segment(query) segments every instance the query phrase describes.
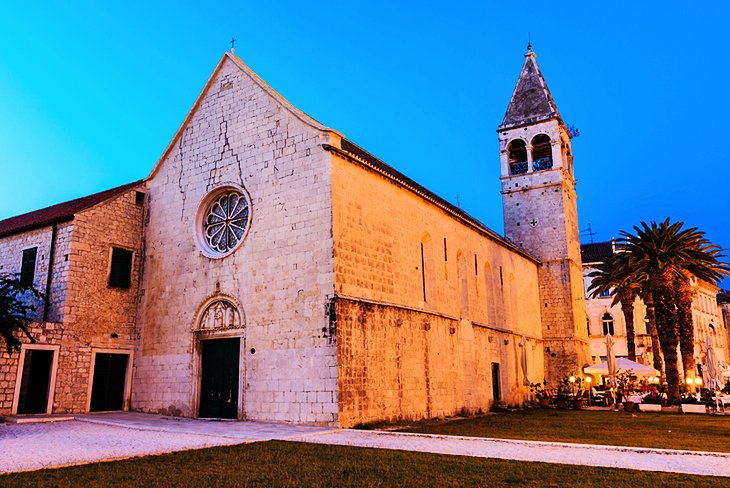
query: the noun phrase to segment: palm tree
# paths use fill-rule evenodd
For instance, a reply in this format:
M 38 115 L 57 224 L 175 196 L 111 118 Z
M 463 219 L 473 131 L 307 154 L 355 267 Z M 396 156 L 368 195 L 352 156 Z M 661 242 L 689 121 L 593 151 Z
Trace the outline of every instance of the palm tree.
M 620 304 L 625 319 L 628 355 L 630 360 L 636 361 L 634 314 L 634 302 L 641 289 L 636 276 L 632 274 L 627 257 L 622 253 L 617 253 L 608 258 L 605 262 L 598 264 L 595 271 L 591 272 L 588 276 L 592 278 L 591 284 L 587 291 L 594 297 L 603 292 L 610 292 L 614 297 L 612 305 Z
M 677 309 L 678 328 L 679 336 L 681 358 L 685 377 L 693 375 L 695 370 L 694 345 L 694 328 L 692 312 L 692 307 L 694 291 L 690 284 L 690 278 L 686 275 L 679 278 L 675 278 L 675 297 Z
M 660 372 L 663 380 L 664 378 L 664 369 L 660 343 L 656 323 L 655 309 L 653 297 L 651 293 L 648 289 L 648 286 L 645 282 L 639 295 L 646 306 L 646 316 L 648 329 L 647 331 L 651 338 L 653 362 L 653 367 Z
M 634 274 L 646 276 L 648 289 L 654 300 L 657 330 L 664 357 L 666 380 L 668 384 L 668 399 L 675 402 L 680 400 L 677 348 L 679 343 L 679 321 L 676 304 L 675 282 L 686 277 L 687 272 L 700 279 L 713 283 L 726 274 L 730 274 L 730 268 L 727 264 L 720 262 L 720 248 L 705 240 L 704 233 L 694 228 L 683 229 L 684 223 L 680 222 L 671 223 L 668 217 L 664 222 L 647 224 L 643 222 L 634 227 L 635 234 L 623 231 L 619 249 L 625 251 L 629 266 Z
M 20 349 L 21 341 L 17 338 L 18 333 L 23 333 L 31 342 L 35 342 L 28 329 L 28 325 L 31 321 L 37 303 L 34 299 L 44 300 L 43 295 L 32 287 L 21 282 L 19 278 L 7 275 L 0 275 L 0 336 L 5 344 L 6 351 L 9 354 Z

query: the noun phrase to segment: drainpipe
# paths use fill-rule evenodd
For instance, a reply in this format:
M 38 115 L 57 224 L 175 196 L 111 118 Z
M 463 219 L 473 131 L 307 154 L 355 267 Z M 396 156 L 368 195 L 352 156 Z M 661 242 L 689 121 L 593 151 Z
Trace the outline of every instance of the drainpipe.
M 43 323 L 47 322 L 50 304 L 51 289 L 53 269 L 55 254 L 55 248 L 57 232 L 57 224 L 53 222 L 52 227 L 49 257 L 48 268 L 45 294 L 46 298 L 44 302 L 43 319 Z

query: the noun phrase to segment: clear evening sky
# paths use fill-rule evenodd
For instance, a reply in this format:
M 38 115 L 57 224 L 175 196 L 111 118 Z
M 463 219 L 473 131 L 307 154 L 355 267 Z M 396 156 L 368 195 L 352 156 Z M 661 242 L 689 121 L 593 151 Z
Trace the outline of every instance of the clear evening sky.
M 565 121 L 578 127 L 581 135 L 573 141 L 581 229 L 593 228 L 595 241 L 607 240 L 643 220 L 662 220 L 668 216 L 704 230 L 711 241 L 730 248 L 730 220 L 727 203 L 730 184 L 728 75 L 726 21 L 730 14 L 727 2 L 565 2 L 417 1 L 308 2 L 287 0 L 274 2 L 91 2 L 4 2 L 0 16 L 0 219 L 8 217 L 146 177 L 185 116 L 232 37 L 236 37 L 236 54 L 289 101 L 451 202 L 459 205 L 494 229 L 503 232 L 496 128 L 501 122 L 521 68 L 529 31 L 540 66 Z

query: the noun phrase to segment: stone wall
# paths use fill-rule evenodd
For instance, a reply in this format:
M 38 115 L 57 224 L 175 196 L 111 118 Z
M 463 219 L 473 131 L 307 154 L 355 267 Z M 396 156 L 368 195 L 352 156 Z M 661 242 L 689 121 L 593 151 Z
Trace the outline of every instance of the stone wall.
M 0 274 L 19 275 L 21 268 L 23 250 L 37 247 L 36 266 L 33 287 L 42 293 L 46 293 L 53 230 L 51 226 L 47 226 L 25 232 L 0 238 Z M 51 282 L 51 291 L 48 303 L 47 320 L 54 322 L 62 322 L 66 293 L 68 273 L 68 261 L 72 222 L 67 222 L 57 223 Z M 34 320 L 43 321 L 44 306 L 41 302 L 37 300 Z
M 532 346 L 530 381 L 543 381 L 543 365 L 536 263 L 392 181 L 336 154 L 332 158 L 333 218 L 337 304 L 337 334 L 340 399 L 340 426 L 374 421 L 449 415 L 464 409 L 468 411 L 487 410 L 492 406 L 491 362 L 499 363 L 503 380 L 503 400 L 518 404 L 527 391 L 517 370 L 514 349 L 522 333 L 528 337 Z
M 52 413 L 87 412 L 89 385 L 91 374 L 92 351 L 96 349 L 132 351 L 135 338 L 135 324 L 140 257 L 142 246 L 142 206 L 136 203 L 136 190 L 130 191 L 77 214 L 72 221 L 57 224 L 53 271 L 48 316 L 53 321 L 32 323 L 31 332 L 37 344 L 58 346 L 58 363 L 52 409 Z M 36 271 L 34 286 L 45 293 L 52 232 L 51 226 L 0 239 L 0 258 L 4 272 L 19 273 L 22 250 L 31 247 L 38 247 Z M 132 272 L 132 286 L 128 289 L 117 289 L 108 287 L 108 276 L 112 247 L 124 247 L 134 251 L 136 256 Z M 8 354 L 4 351 L 0 359 L 0 414 L 10 414 L 18 373 L 20 353 Z M 42 320 L 43 306 L 39 303 L 36 314 Z M 31 342 L 23 338 L 24 344 Z
M 331 219 L 331 197 L 328 156 L 320 146 L 337 136 L 291 106 L 237 60 L 227 54 L 148 182 L 150 204 L 145 226 L 146 240 L 142 297 L 139 313 L 140 340 L 136 357 L 132 408 L 188 416 L 197 416 L 200 378 L 200 339 L 207 337 L 194 332 L 202 304 L 221 293 L 240 305 L 244 328 L 225 332 L 241 339 L 239 417 L 256 420 L 334 423 L 337 418 L 337 380 L 334 338 L 328 330 L 326 311 L 333 289 Z M 194 239 L 196 214 L 208 193 L 227 184 L 243 188 L 252 202 L 249 230 L 241 246 L 224 258 L 206 258 Z
M 68 281 L 63 325 L 65 332 L 60 354 L 56 387 L 63 394 L 55 396 L 54 413 L 87 411 L 88 405 L 88 391 L 92 373 L 92 350 L 99 349 L 132 352 L 134 348 L 136 311 L 139 289 L 139 277 L 143 244 L 142 237 L 144 205 L 137 203 L 137 191 L 145 188 L 139 187 L 77 214 L 74 219 L 68 266 Z M 110 287 L 108 283 L 111 264 L 111 254 L 113 246 L 133 251 L 130 289 Z

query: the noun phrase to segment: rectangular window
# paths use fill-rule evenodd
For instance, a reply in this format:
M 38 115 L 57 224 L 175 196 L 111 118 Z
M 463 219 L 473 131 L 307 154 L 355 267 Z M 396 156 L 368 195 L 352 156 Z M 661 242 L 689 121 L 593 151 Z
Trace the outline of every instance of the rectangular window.
M 23 250 L 20 277 L 21 284 L 27 286 L 32 286 L 35 278 L 35 272 L 37 252 L 37 247 L 34 248 Z
M 610 290 L 605 290 L 600 292 L 599 297 L 603 298 L 606 297 L 610 297 L 611 295 Z
M 130 287 L 133 252 L 122 248 L 113 248 L 112 250 L 111 267 L 109 277 L 109 286 L 128 289 Z

